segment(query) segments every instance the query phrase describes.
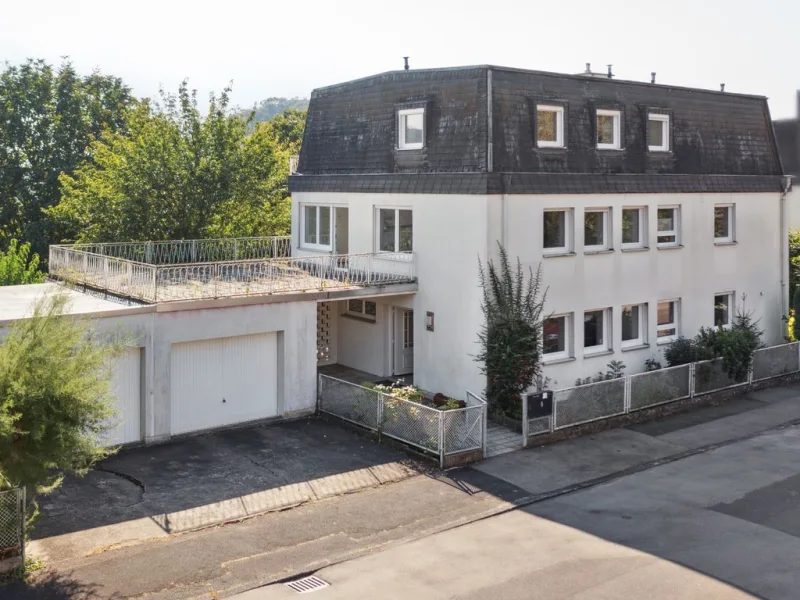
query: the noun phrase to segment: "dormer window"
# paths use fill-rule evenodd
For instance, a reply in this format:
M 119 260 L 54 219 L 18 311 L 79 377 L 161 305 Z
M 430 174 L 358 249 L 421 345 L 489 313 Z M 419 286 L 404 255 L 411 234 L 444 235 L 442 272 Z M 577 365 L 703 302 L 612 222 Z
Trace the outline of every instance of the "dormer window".
M 403 150 L 419 149 L 423 148 L 424 142 L 424 108 L 416 108 L 414 109 L 406 109 L 398 111 L 398 149 Z
M 536 121 L 537 129 L 537 147 L 556 147 L 560 148 L 564 147 L 564 109 L 560 106 L 538 105 Z
M 609 110 L 599 109 L 596 112 L 597 128 L 597 149 L 611 149 L 616 150 L 621 149 L 621 112 L 616 110 Z
M 648 118 L 648 148 L 650 152 L 669 152 L 669 124 L 670 120 L 668 114 L 649 113 Z

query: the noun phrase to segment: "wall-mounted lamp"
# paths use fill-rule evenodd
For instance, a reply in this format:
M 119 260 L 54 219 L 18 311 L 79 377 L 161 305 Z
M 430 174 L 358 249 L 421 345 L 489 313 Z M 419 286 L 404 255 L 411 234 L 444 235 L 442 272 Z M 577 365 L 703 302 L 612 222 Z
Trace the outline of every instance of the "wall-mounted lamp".
M 429 311 L 427 312 L 426 313 L 426 330 L 431 332 L 434 331 L 434 313 Z

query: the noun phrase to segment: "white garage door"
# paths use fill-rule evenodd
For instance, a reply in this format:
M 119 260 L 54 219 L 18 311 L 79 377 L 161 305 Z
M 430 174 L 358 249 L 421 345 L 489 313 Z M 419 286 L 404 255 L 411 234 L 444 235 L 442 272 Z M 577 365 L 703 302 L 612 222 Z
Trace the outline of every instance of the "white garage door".
M 125 351 L 118 361 L 111 384 L 111 391 L 116 398 L 117 415 L 114 421 L 118 425 L 106 434 L 111 445 L 115 445 L 141 441 L 141 375 L 140 358 L 141 354 L 139 348 L 133 348 Z
M 170 376 L 171 400 L 171 434 L 179 434 L 277 416 L 277 333 L 269 333 L 173 344 L 171 349 Z

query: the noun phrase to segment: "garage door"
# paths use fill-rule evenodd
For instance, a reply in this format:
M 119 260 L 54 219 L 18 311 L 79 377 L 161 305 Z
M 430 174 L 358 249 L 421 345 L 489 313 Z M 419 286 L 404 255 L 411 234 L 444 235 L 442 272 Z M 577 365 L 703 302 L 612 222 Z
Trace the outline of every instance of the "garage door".
M 111 390 L 116 398 L 116 408 L 118 413 L 115 419 L 116 427 L 106 434 L 111 445 L 121 444 L 141 441 L 141 371 L 140 362 L 141 352 L 137 347 L 125 351 L 118 361 L 111 384 Z
M 277 333 L 269 333 L 174 344 L 171 349 L 170 387 L 171 391 L 171 431 L 173 435 L 277 416 Z

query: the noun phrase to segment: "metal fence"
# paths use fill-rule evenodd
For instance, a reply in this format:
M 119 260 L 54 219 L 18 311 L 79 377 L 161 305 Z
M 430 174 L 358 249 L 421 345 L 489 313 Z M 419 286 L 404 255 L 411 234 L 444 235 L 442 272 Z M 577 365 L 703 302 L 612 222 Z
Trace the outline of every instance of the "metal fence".
M 485 448 L 486 402 L 473 394 L 467 393 L 466 408 L 444 411 L 321 374 L 318 377 L 318 390 L 319 410 L 360 426 L 403 442 L 427 452 L 437 455 L 442 466 L 446 456 Z
M 24 489 L 13 489 L 5 491 L 0 491 L 0 562 L 10 559 L 17 559 L 23 566 L 25 559 L 25 531 L 26 497 Z
M 755 351 L 751 368 L 746 376 L 737 379 L 729 377 L 722 358 L 656 370 L 554 391 L 551 415 L 528 418 L 524 436 L 531 437 L 557 430 L 714 392 L 748 385 L 784 375 L 800 372 L 800 341 L 761 349 Z M 526 398 L 522 407 L 528 407 Z
M 146 302 L 161 302 L 294 292 L 316 291 L 411 282 L 415 281 L 415 266 L 414 255 L 409 253 L 385 253 L 275 258 L 180 264 L 152 264 L 83 250 L 84 246 L 50 246 L 49 271 L 52 277 L 88 286 Z M 129 251 L 125 244 L 109 245 L 104 251 L 116 251 L 127 256 L 138 256 L 143 250 L 140 244 Z M 157 259 L 165 258 L 167 250 L 164 250 Z M 215 251 L 221 252 L 222 246 L 215 246 Z M 98 250 L 94 245 L 85 247 Z

